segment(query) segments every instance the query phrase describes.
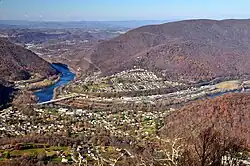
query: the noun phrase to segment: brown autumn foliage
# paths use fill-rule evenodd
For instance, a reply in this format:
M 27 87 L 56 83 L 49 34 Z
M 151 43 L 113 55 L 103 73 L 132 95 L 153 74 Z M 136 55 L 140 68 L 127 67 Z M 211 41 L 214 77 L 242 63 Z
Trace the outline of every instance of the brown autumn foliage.
M 17 91 L 17 96 L 16 94 L 12 102 L 13 106 L 14 106 L 19 110 L 28 115 L 33 115 L 31 114 L 35 113 L 33 104 L 36 104 L 37 98 L 31 91 L 22 90 L 18 92 Z
M 0 77 L 6 80 L 15 80 L 13 81 L 27 79 L 34 73 L 38 73 L 42 76 L 48 76 L 57 74 L 56 70 L 50 66 L 50 64 L 32 52 L 18 45 L 12 43 L 5 39 L 1 38 L 0 39 Z
M 244 151 L 244 143 L 236 139 L 223 137 L 221 134 L 212 128 L 209 128 L 203 131 L 196 137 L 194 137 L 187 142 L 180 142 L 177 146 L 173 146 L 174 150 L 171 150 L 172 142 L 167 147 L 165 142 L 153 142 L 149 140 L 139 140 L 129 136 L 122 137 L 114 136 L 108 131 L 101 127 L 97 127 L 96 134 L 93 136 L 89 137 L 83 134 L 77 137 L 70 137 L 57 134 L 44 135 L 38 134 L 28 135 L 24 137 L 22 136 L 14 138 L 0 138 L 0 148 L 6 145 L 10 148 L 14 148 L 15 149 L 20 148 L 19 143 L 22 143 L 25 147 L 25 143 L 43 143 L 43 146 L 72 146 L 76 145 L 93 146 L 111 146 L 124 149 L 135 157 L 123 156 L 119 161 L 119 165 L 125 166 L 130 165 L 154 165 L 159 166 L 168 164 L 170 166 L 174 165 L 179 166 L 185 165 L 186 166 L 211 166 L 207 163 L 215 163 L 214 165 L 219 166 L 217 162 L 221 162 L 221 157 L 227 155 L 233 156 L 238 153 Z M 45 165 L 42 159 L 46 156 L 41 156 L 26 156 L 10 161 L 3 162 L 0 164 L 9 165 Z M 170 155 L 170 157 L 158 152 L 162 151 L 162 150 Z M 49 165 L 56 165 L 58 164 L 50 161 Z M 174 154 L 179 150 L 178 155 Z M 181 148 L 177 147 L 181 144 Z
M 133 66 L 144 68 L 155 71 L 161 71 L 165 74 L 167 79 L 172 80 L 196 81 L 203 80 L 208 80 L 219 77 L 226 78 L 232 78 L 239 77 L 241 78 L 248 77 L 250 69 L 248 63 L 250 59 L 249 55 L 250 51 L 250 20 L 224 20 L 220 21 L 210 20 L 190 20 L 186 21 L 173 22 L 160 25 L 151 25 L 142 27 L 132 30 L 113 39 L 96 44 L 90 51 L 84 53 L 80 52 L 77 59 L 81 59 L 77 65 L 83 69 L 89 66 L 88 71 L 100 69 L 104 75 L 108 75 L 128 69 L 135 67 Z
M 182 155 L 179 159 L 179 165 L 194 166 L 236 166 L 241 163 L 242 165 L 242 160 L 247 159 L 247 151 L 245 141 L 225 135 L 221 134 L 221 132 L 213 128 L 215 127 L 210 127 L 200 132 L 198 136 L 192 136 L 187 139 L 189 140 L 184 141 L 185 144 Z
M 221 133 L 221 134 L 231 138 L 236 138 L 239 140 L 245 140 L 248 148 L 250 145 L 250 131 L 249 127 L 250 123 L 250 93 L 236 93 L 232 94 L 229 94 L 211 99 L 196 101 L 190 104 L 171 114 L 165 118 L 165 126 L 161 130 L 161 134 L 167 137 L 171 138 L 177 136 L 183 138 L 188 138 L 191 136 L 197 136 L 204 130 L 212 126 L 215 129 Z

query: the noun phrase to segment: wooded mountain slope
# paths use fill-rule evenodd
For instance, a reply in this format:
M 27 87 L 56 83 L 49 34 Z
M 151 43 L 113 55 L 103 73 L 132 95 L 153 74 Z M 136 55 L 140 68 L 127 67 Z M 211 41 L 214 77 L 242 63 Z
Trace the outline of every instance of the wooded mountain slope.
M 226 77 L 233 78 L 238 77 L 242 78 L 249 77 L 250 67 L 248 64 L 250 61 L 250 20 L 224 20 L 220 21 L 210 20 L 189 20 L 187 21 L 173 22 L 160 25 L 153 25 L 141 27 L 130 31 L 113 39 L 99 43 L 86 53 L 79 53 L 80 60 L 78 64 L 84 71 L 92 71 L 99 68 L 105 76 L 127 69 L 135 67 L 139 67 L 161 72 L 165 75 L 167 79 L 174 80 L 192 81 L 209 80 L 219 77 L 226 78 Z M 93 65 L 89 65 L 90 60 Z
M 47 62 L 32 52 L 18 45 L 16 45 L 3 38 L 0 38 L 0 76 L 2 79 L 14 81 L 19 80 L 28 79 L 31 75 L 35 74 L 39 74 L 42 76 L 48 76 L 52 75 L 57 74 L 57 71 Z
M 1 110 L 3 106 L 4 108 L 5 104 L 8 104 L 6 103 L 10 102 L 11 97 L 10 97 L 12 93 L 14 90 L 11 85 L 7 82 L 0 78 L 0 110 Z
M 184 107 L 165 118 L 165 126 L 161 130 L 162 136 L 170 138 L 176 137 L 181 138 L 188 138 L 192 136 L 196 136 L 200 133 L 208 128 L 213 127 L 228 137 L 237 138 L 240 140 L 246 140 L 248 145 L 250 146 L 250 109 L 250 93 L 236 93 L 226 95 L 212 99 L 198 101 Z

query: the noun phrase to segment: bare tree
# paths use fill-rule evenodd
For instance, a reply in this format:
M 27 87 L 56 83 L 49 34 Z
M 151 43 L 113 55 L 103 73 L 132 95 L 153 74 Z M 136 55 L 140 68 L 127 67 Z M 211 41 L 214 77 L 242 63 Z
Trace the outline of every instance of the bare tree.
M 181 162 L 186 164 L 184 165 L 210 166 L 238 166 L 240 162 L 240 160 L 244 157 L 245 145 L 244 141 L 239 140 L 235 138 L 228 137 L 217 131 L 212 127 L 211 127 L 207 129 L 206 129 L 200 133 L 198 137 L 193 137 L 195 138 L 190 139 L 183 154 Z
M 179 160 L 182 156 L 184 151 L 184 147 L 182 141 L 182 139 L 178 138 L 177 139 L 171 140 L 160 139 L 162 147 L 160 151 L 156 151 L 157 157 L 153 159 L 158 163 L 161 163 L 165 165 L 172 166 L 179 166 Z
M 36 103 L 37 99 L 32 93 L 33 92 L 27 91 L 20 91 L 16 96 L 13 101 L 13 105 L 20 110 L 27 114 L 34 113 L 33 109 L 33 105 Z

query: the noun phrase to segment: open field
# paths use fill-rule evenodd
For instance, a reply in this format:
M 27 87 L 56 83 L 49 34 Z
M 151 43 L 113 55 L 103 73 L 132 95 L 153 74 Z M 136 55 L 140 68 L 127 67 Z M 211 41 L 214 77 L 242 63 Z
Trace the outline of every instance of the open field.
M 241 84 L 241 81 L 239 80 L 230 80 L 232 81 L 228 81 L 222 82 L 216 85 L 216 88 L 223 89 L 236 89 L 240 88 Z
M 69 158 L 70 160 L 70 151 L 69 147 L 54 146 L 50 146 L 46 144 L 28 143 L 30 144 L 24 143 L 26 144 L 17 144 L 13 147 L 9 149 L 0 150 L 0 163 L 1 165 L 1 161 L 5 161 L 10 159 L 24 157 L 37 157 L 41 159 L 41 160 L 45 160 L 45 158 L 49 161 L 56 161 L 61 162 L 62 158 L 65 157 Z

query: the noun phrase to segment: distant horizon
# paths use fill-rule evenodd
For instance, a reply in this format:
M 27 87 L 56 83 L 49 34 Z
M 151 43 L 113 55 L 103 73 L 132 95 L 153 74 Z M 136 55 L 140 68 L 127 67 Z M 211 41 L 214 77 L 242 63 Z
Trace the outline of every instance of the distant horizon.
M 147 20 L 146 18 L 144 21 L 144 19 L 124 20 L 28 20 L 22 19 L 24 20 L 14 19 L 0 19 L 0 21 L 18 21 L 35 22 L 129 22 L 150 21 L 156 21 L 154 22 L 160 21 L 164 21 L 173 22 L 177 21 L 194 20 L 215 20 L 219 21 L 224 20 L 246 20 L 250 19 L 250 17 L 245 17 L 247 18 L 223 18 L 219 19 L 213 18 L 193 18 L 175 19 L 151 19 Z
M 123 22 L 130 21 L 128 22 L 137 21 L 176 21 L 174 20 L 168 19 L 164 20 L 164 19 L 162 20 L 158 19 L 160 20 L 154 19 L 156 20 L 151 19 L 153 20 L 142 20 L 144 19 L 138 20 L 140 19 L 136 20 L 136 19 L 134 20 L 130 19 L 132 20 L 127 19 L 129 20 L 28 20 L 22 19 L 24 20 L 20 19 L 21 20 L 15 19 L 0 19 L 0 21 L 22 21 L 37 22 L 82 22 L 86 21 L 87 22 Z
M 250 12 L 248 8 L 250 5 L 250 0 L 237 0 L 239 1 L 231 0 L 203 0 L 205 1 L 195 0 L 184 1 L 180 0 L 153 0 L 155 1 L 147 0 L 128 0 L 124 1 L 110 0 L 76 0 L 72 1 L 66 0 L 48 0 L 38 1 L 30 0 L 0 0 L 0 20 L 17 20 L 40 21 L 50 22 L 55 21 L 59 22 L 78 21 L 115 21 L 138 20 L 179 20 L 202 19 L 211 19 L 215 20 L 230 19 L 243 19 L 250 18 Z

